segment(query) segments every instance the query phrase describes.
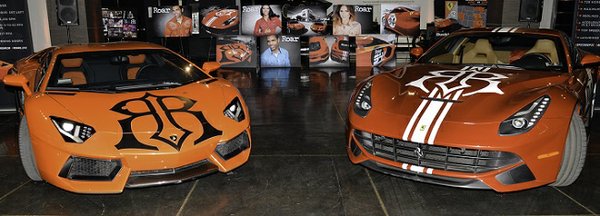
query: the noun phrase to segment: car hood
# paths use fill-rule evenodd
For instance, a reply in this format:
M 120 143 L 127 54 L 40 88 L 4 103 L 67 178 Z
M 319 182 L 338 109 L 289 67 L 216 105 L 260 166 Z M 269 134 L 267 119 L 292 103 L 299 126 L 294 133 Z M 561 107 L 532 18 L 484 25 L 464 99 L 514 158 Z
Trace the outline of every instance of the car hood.
M 372 79 L 373 86 L 371 90 L 373 110 L 402 116 L 410 120 L 417 112 L 419 116 L 428 115 L 421 112 L 437 105 L 438 112 L 428 113 L 438 116 L 445 112 L 444 122 L 479 123 L 496 123 L 504 120 L 542 95 L 550 95 L 552 100 L 562 100 L 558 96 L 565 93 L 563 84 L 568 80 L 568 74 L 546 71 L 531 71 L 514 68 L 492 67 L 472 67 L 461 65 L 412 65 L 392 73 L 387 73 L 376 76 Z M 432 103 L 434 100 L 441 103 Z
M 49 96 L 71 115 L 57 117 L 68 119 L 91 126 L 99 133 L 154 133 L 162 131 L 171 131 L 174 135 L 191 128 L 201 128 L 200 124 L 204 124 L 207 120 L 212 127 L 220 128 L 218 117 L 223 117 L 223 111 L 226 103 L 223 98 L 223 86 L 219 81 L 208 84 L 200 82 L 191 83 L 177 88 L 131 92 L 109 93 L 83 92 L 47 92 Z

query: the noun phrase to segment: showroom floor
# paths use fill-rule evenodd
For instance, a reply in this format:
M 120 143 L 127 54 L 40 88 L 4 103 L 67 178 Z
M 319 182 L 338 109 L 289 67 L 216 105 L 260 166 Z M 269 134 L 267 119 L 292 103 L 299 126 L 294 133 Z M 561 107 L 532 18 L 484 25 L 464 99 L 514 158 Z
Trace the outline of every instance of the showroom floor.
M 350 163 L 345 153 L 345 106 L 356 82 L 367 75 L 357 71 L 357 79 L 349 79 L 347 72 L 334 70 L 305 72 L 281 70 L 263 71 L 260 79 L 254 73 L 229 70 L 221 70 L 221 74 L 239 87 L 250 109 L 252 125 L 253 148 L 250 160 L 232 173 L 212 175 L 182 184 L 139 189 L 126 189 L 122 194 L 110 195 L 81 195 L 68 192 L 48 184 L 29 181 L 23 170 L 18 155 L 16 132 L 17 122 L 15 115 L 0 115 L 0 214 L 85 215 L 263 215 L 436 215 L 440 214 L 469 215 L 574 214 L 594 215 L 600 212 L 600 183 L 597 179 L 600 168 L 600 129 L 598 120 L 592 130 L 588 157 L 580 178 L 572 186 L 559 188 L 547 186 L 514 193 L 497 193 L 493 191 L 460 189 L 415 182 L 381 174 Z

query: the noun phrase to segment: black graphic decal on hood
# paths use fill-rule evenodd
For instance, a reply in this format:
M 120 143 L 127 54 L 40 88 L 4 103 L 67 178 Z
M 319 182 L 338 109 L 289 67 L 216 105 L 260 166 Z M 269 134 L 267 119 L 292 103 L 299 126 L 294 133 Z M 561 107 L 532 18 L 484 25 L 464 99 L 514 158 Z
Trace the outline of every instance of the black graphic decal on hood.
M 158 127 L 150 138 L 167 144 L 179 151 L 182 145 L 193 132 L 185 128 L 177 122 L 173 116 L 176 113 L 188 113 L 193 115 L 201 124 L 204 131 L 201 137 L 194 141 L 194 145 L 213 137 L 221 135 L 223 132 L 215 128 L 208 122 L 201 111 L 190 111 L 190 108 L 197 102 L 191 99 L 179 96 L 157 96 L 147 93 L 143 97 L 130 99 L 118 103 L 110 109 L 121 114 L 127 115 L 130 117 L 118 121 L 122 129 L 123 133 L 122 139 L 114 146 L 118 149 L 139 149 L 158 150 L 158 147 L 147 144 L 142 142 L 135 137 L 132 128 L 132 122 L 136 119 L 141 117 L 152 116 Z M 147 110 L 135 112 L 127 105 L 133 102 L 142 102 L 147 108 Z M 183 107 L 179 108 L 168 107 L 164 100 L 173 99 L 183 102 Z M 170 134 L 164 130 L 166 128 L 176 128 Z

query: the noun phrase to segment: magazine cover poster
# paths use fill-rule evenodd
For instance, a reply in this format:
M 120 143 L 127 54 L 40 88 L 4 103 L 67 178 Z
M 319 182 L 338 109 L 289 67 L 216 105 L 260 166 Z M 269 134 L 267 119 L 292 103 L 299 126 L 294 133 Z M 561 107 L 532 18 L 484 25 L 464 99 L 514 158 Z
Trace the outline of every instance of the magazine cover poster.
M 236 4 L 235 0 L 212 0 L 210 1 L 201 1 L 197 3 L 198 11 L 199 29 L 198 31 L 201 36 L 220 35 L 239 35 L 239 26 L 241 19 L 241 15 Z
M 325 8 L 318 6 L 307 6 L 303 5 L 292 7 L 287 9 L 285 16 L 286 26 L 286 34 L 291 35 L 303 36 L 324 35 L 328 34 L 328 30 L 330 31 L 327 25 L 328 18 L 326 12 Z
M 105 37 L 116 38 L 137 38 L 137 22 L 136 17 L 133 11 L 123 10 L 112 10 L 108 8 L 102 8 L 103 33 Z
M 396 35 L 392 34 L 378 34 L 373 35 L 362 35 L 356 37 L 356 67 L 382 67 L 380 66 L 392 67 L 396 65 L 395 50 L 395 45 Z
M 369 5 L 346 5 L 343 4 L 339 5 L 334 5 L 332 13 L 330 18 L 332 23 L 333 29 L 332 35 L 340 35 L 357 36 L 363 34 L 375 34 L 379 32 L 379 28 L 374 28 L 373 21 L 373 6 Z
M 249 68 L 258 67 L 257 63 L 258 55 L 256 47 L 256 41 L 255 37 L 251 36 L 242 36 L 238 35 L 236 36 L 221 36 L 217 38 L 216 47 L 216 57 L 217 61 L 221 64 L 223 68 L 232 67 L 245 68 Z
M 349 49 L 349 36 L 343 36 L 339 35 L 337 36 L 316 36 L 310 37 L 309 42 L 309 65 L 311 68 L 324 67 L 349 67 L 349 58 L 350 54 Z
M 381 16 L 380 31 L 381 34 L 396 34 L 402 36 L 407 36 L 414 37 L 419 35 L 420 31 L 420 6 L 413 4 L 382 4 L 380 18 Z
M 247 35 L 262 36 L 280 34 L 282 31 L 282 18 L 281 7 L 278 5 L 251 5 L 247 6 L 241 6 L 242 20 L 242 24 L 241 29 L 243 35 Z
M 300 39 L 298 36 L 274 35 L 268 35 L 260 38 L 260 61 L 261 67 L 301 67 L 300 56 Z
M 190 7 L 174 5 L 175 6 L 156 6 L 148 8 L 149 12 L 148 15 L 151 21 L 151 29 L 156 37 L 187 37 L 191 36 L 193 24 Z

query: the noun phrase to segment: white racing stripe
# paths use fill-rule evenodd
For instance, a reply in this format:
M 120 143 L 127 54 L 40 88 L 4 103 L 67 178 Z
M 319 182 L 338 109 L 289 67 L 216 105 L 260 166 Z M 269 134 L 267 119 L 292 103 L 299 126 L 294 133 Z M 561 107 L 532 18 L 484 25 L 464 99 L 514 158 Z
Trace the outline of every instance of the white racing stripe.
M 210 18 L 206 24 L 205 25 L 205 26 L 209 26 L 213 24 L 212 23 L 217 19 L 217 17 L 214 17 Z
M 452 106 L 454 102 L 447 102 L 445 106 L 437 120 L 434 126 L 427 142 L 427 144 L 433 144 L 435 143 L 435 139 L 442 122 L 444 121 L 445 117 Z M 463 90 L 462 89 L 457 92 L 456 92 L 452 98 L 452 100 L 456 101 L 462 94 Z M 449 99 L 450 95 L 449 96 L 444 99 Z
M 424 172 L 425 168 L 420 166 L 412 165 L 410 166 L 410 170 L 415 172 L 422 173 Z
M 426 173 L 428 174 L 432 174 L 433 170 L 432 168 L 427 168 Z
M 494 28 L 492 31 L 492 32 L 496 32 L 502 28 L 500 27 L 496 27 L 498 28 Z
M 410 132 L 412 131 L 414 124 L 428 102 L 429 104 L 429 100 L 423 100 L 419 106 L 416 111 L 411 118 L 411 119 L 405 130 L 403 137 L 403 140 L 408 141 L 409 139 Z M 429 97 L 431 97 L 435 96 L 436 93 L 437 95 L 438 89 L 436 88 L 434 89 L 433 89 L 429 95 Z
M 501 28 L 499 31 L 496 32 L 510 32 L 508 31 L 512 28 L 510 27 L 505 27 Z
M 408 169 L 408 164 L 404 163 L 402 165 L 402 169 L 406 169 L 404 170 Z
M 509 32 L 513 33 L 517 31 L 519 28 L 520 27 L 514 27 L 513 29 L 509 31 Z
M 431 101 L 428 107 L 427 107 L 419 121 L 416 125 L 413 131 L 413 134 L 411 138 L 411 142 L 425 143 L 425 138 L 429 131 L 433 122 L 444 104 L 444 102 L 438 101 Z M 437 98 L 440 96 L 436 97 Z

